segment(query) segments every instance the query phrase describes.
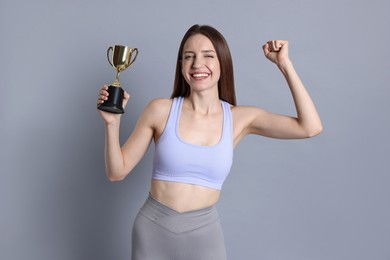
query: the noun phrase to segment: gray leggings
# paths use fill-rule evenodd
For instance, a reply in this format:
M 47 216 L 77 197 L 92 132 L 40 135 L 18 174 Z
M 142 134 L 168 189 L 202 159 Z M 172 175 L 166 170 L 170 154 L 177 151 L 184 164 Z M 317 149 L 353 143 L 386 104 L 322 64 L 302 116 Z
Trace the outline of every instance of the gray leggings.
M 162 204 L 150 196 L 149 196 L 145 203 L 138 214 L 135 220 L 132 233 L 132 260 L 226 260 L 226 254 L 223 235 L 219 219 L 218 213 L 214 206 L 198 210 L 188 212 L 180 213 Z

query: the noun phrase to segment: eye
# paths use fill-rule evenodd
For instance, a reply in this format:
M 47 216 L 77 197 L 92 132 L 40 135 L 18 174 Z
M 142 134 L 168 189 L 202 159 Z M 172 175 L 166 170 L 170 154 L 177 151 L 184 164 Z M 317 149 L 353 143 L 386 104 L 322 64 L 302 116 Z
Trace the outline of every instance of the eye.
M 214 56 L 212 55 L 205 55 L 206 58 L 214 58 Z
M 191 55 L 185 55 L 184 58 L 184 60 L 188 60 L 193 58 L 195 56 Z

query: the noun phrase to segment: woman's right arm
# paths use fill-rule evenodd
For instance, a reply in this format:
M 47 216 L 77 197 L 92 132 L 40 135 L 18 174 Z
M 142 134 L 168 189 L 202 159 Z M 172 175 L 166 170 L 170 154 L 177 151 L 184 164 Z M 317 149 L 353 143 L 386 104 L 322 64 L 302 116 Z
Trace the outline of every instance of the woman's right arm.
M 107 176 L 110 181 L 119 181 L 124 179 L 128 174 L 137 164 L 140 161 L 147 150 L 153 137 L 154 131 L 153 105 L 149 104 L 141 115 L 132 133 L 123 146 L 121 147 L 119 139 L 120 123 L 121 115 L 109 113 L 99 110 L 98 110 L 103 119 L 105 126 L 105 158 L 106 172 Z M 100 91 L 98 103 L 103 103 L 108 97 L 107 86 L 104 86 Z M 125 107 L 129 99 L 129 94 L 125 92 L 123 103 L 123 107 Z

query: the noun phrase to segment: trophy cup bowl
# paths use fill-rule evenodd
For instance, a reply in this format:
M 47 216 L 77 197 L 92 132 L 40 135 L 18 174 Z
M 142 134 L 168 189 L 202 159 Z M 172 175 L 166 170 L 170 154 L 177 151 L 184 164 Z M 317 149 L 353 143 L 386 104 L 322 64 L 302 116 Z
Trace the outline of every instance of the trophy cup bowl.
M 103 103 L 98 105 L 97 108 L 104 111 L 117 114 L 124 114 L 123 103 L 124 92 L 119 81 L 119 76 L 121 72 L 125 70 L 134 63 L 138 54 L 138 48 L 130 48 L 126 46 L 120 45 L 116 45 L 108 48 L 107 51 L 107 58 L 109 63 L 116 71 L 116 78 L 114 82 L 108 87 L 108 91 L 109 95 L 107 100 Z M 110 56 L 110 52 L 112 52 L 112 62 Z M 133 53 L 135 53 L 135 55 L 132 60 Z

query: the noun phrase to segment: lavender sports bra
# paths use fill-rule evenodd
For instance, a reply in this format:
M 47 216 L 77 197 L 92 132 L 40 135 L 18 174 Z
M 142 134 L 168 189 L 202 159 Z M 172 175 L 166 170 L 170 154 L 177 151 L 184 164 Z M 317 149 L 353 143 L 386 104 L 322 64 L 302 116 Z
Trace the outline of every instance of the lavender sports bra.
M 178 125 L 184 98 L 182 97 L 175 97 L 173 101 L 168 119 L 164 130 L 155 146 L 152 178 L 158 180 L 177 182 L 198 185 L 221 190 L 223 183 L 230 171 L 233 159 L 233 130 L 232 117 L 229 103 L 222 101 L 223 115 L 223 126 L 221 138 L 217 144 L 210 146 L 203 146 L 188 143 L 180 138 L 178 131 Z

